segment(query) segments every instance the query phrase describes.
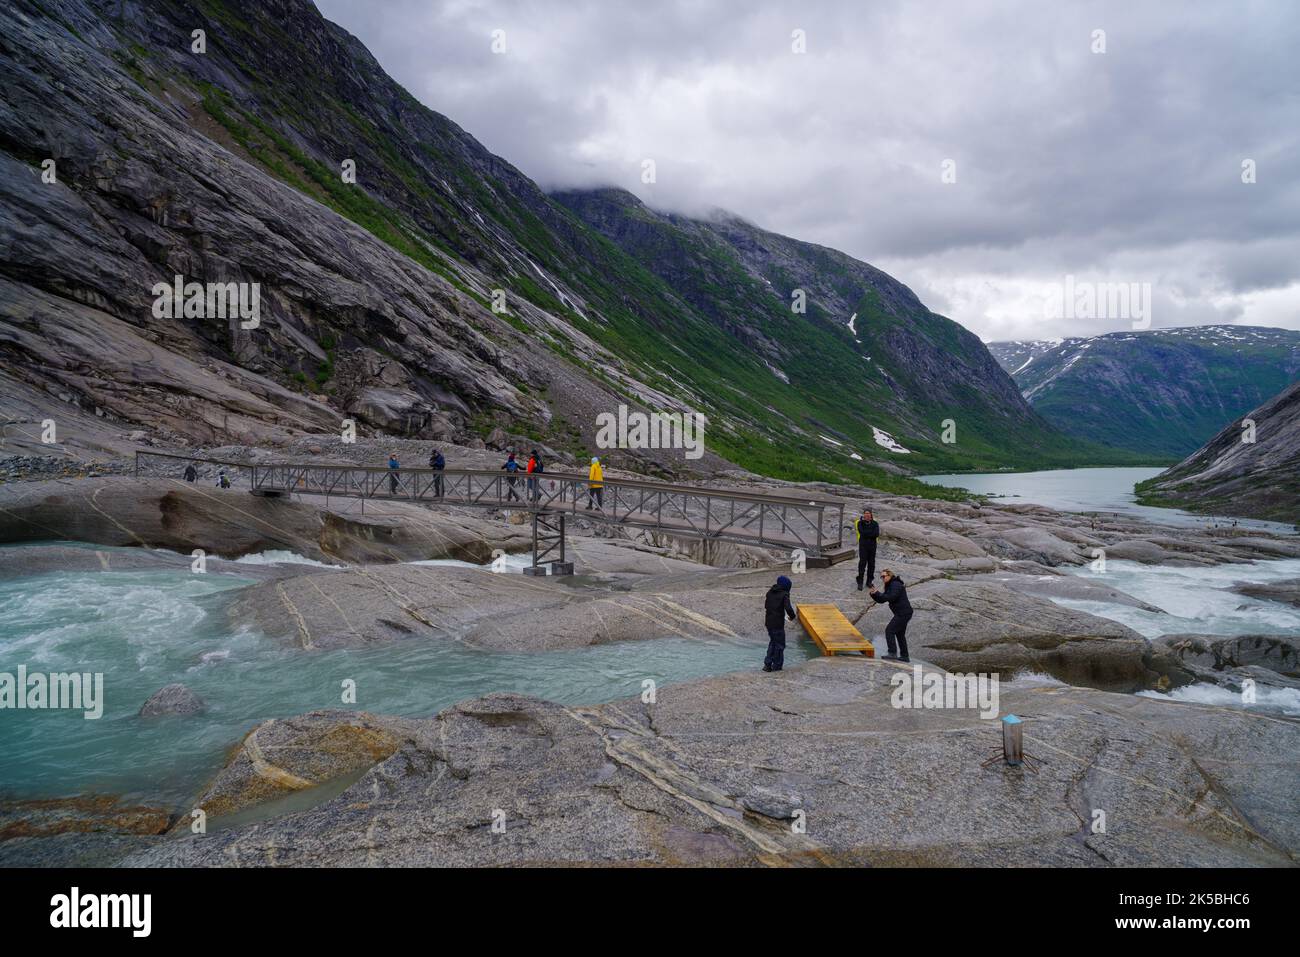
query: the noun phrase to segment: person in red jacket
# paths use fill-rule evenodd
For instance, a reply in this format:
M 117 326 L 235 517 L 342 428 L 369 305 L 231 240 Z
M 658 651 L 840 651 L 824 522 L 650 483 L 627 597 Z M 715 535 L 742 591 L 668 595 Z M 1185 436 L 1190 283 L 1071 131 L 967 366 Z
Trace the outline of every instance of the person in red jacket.
M 537 450 L 533 448 L 526 466 L 528 498 L 530 502 L 536 502 L 539 497 L 539 482 L 534 476 L 537 472 L 541 471 L 541 464 Z

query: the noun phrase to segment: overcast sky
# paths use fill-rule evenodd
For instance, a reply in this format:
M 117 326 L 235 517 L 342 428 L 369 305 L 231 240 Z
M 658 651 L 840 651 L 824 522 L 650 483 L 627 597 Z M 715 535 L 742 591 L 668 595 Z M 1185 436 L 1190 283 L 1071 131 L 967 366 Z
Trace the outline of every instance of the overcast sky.
M 831 246 L 884 269 L 912 287 L 929 307 L 962 323 L 986 340 L 1091 334 L 1133 328 L 1124 315 L 1064 320 L 1050 304 L 1069 274 L 1079 283 L 1151 283 L 1153 327 L 1221 322 L 1300 327 L 1300 5 L 1294 1 L 1202 3 L 1186 0 L 1098 3 L 773 0 L 646 2 L 620 0 L 316 0 L 323 14 L 363 40 L 387 71 L 429 107 L 445 114 L 548 189 L 619 184 L 657 208 L 694 212 L 721 206 L 773 231 Z M 656 183 L 641 182 L 645 158 L 656 163 Z M 1242 183 L 1245 160 L 1254 160 L 1256 183 Z M 795 30 L 804 31 L 806 53 L 793 52 Z M 493 53 L 493 31 L 503 31 L 505 53 Z M 946 160 L 954 161 L 955 182 L 942 182 Z M 1102 30 L 1106 52 L 1092 51 Z

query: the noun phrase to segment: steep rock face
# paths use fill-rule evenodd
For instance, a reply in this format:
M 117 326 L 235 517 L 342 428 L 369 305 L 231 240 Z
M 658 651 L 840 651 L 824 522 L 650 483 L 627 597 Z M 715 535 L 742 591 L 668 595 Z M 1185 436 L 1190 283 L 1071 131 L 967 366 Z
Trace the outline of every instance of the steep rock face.
M 1300 525 L 1300 382 L 1296 382 L 1278 395 L 1229 424 L 1190 457 L 1137 487 L 1140 500 L 1153 504 L 1175 506 L 1195 511 L 1265 519 Z M 1254 421 L 1253 441 L 1243 441 L 1250 435 L 1245 420 Z
M 136 10 L 127 22 L 98 19 L 87 5 L 73 2 L 62 10 L 81 25 L 66 27 L 22 5 L 7 8 L 0 72 L 8 106 L 0 116 L 0 228 L 6 255 L 0 290 L 5 309 L 2 359 L 13 376 L 32 389 L 64 394 L 72 405 L 203 441 L 225 436 L 255 442 L 274 429 L 333 431 L 356 399 L 343 384 L 332 396 L 303 394 L 293 386 L 295 375 L 332 376 L 334 350 L 346 351 L 355 384 L 383 381 L 404 388 L 413 431 L 441 410 L 463 421 L 473 407 L 527 408 L 536 404 L 516 390 L 511 382 L 546 380 L 526 349 L 503 350 L 490 339 L 506 328 L 459 289 L 221 146 L 201 131 L 192 91 L 178 86 L 151 91 L 130 78 L 117 60 L 137 25 L 166 26 Z M 177 274 L 189 281 L 259 283 L 260 325 L 245 329 L 240 317 L 162 317 L 157 314 L 155 283 L 172 283 Z M 44 182 L 38 163 L 54 159 L 57 182 Z M 157 49 L 178 46 L 174 35 Z
M 1259 405 L 1300 376 L 1300 331 L 1242 326 L 1206 326 L 1116 333 L 1100 336 L 1052 341 L 991 343 L 989 349 L 1015 379 L 1034 408 L 1059 429 L 1082 439 L 1157 456 L 1184 456 L 1196 449 L 1227 422 Z
M 142 426 L 165 443 L 267 442 L 300 432 L 335 432 L 347 416 L 364 430 L 467 441 L 497 425 L 541 436 L 556 448 L 591 447 L 597 414 L 618 406 L 701 411 L 710 418 L 709 453 L 790 477 L 864 478 L 909 468 L 1039 461 L 1076 452 L 1029 412 L 972 336 L 925 310 L 905 288 L 863 263 L 729 221 L 691 227 L 737 281 L 710 291 L 688 273 L 658 275 L 444 117 L 425 108 L 388 77 L 361 44 L 301 0 L 207 0 L 200 2 L 69 0 L 56 8 L 21 0 L 0 12 L 0 79 L 7 93 L 0 115 L 0 303 L 0 375 L 17 421 L 78 420 L 122 434 Z M 258 283 L 262 316 L 256 329 L 227 317 L 155 316 L 156 282 Z M 881 323 L 880 370 L 856 351 L 844 311 L 858 302 Z M 793 326 L 771 313 L 796 282 L 809 292 L 809 317 Z M 955 446 L 934 441 L 944 411 L 960 423 Z M 872 425 L 900 434 L 906 457 L 873 440 Z M 657 451 L 661 469 L 683 468 L 680 454 Z M 191 50 L 193 30 L 206 31 L 205 52 Z M 56 182 L 41 178 L 46 159 L 55 162 Z M 499 292 L 506 312 L 490 308 Z

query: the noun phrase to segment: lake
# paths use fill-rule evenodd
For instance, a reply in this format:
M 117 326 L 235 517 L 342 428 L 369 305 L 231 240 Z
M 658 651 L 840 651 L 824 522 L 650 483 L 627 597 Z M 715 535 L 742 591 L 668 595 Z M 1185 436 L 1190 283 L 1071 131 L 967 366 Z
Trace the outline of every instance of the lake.
M 947 487 L 959 487 L 990 496 L 993 502 L 1034 504 L 1071 512 L 1115 512 L 1166 524 L 1187 526 L 1232 524 L 1280 533 L 1294 532 L 1289 526 L 1273 522 L 1189 513 L 1176 509 L 1138 505 L 1133 490 L 1134 485 L 1160 473 L 1163 469 L 1155 467 L 1107 467 L 1018 472 L 943 474 L 919 476 L 920 481 Z

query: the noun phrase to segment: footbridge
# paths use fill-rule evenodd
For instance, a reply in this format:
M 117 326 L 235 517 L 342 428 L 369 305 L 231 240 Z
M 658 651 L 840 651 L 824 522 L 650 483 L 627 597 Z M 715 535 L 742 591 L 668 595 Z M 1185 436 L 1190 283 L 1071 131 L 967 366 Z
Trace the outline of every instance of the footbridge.
M 224 468 L 233 485 L 263 496 L 297 495 L 359 499 L 372 500 L 527 511 L 532 516 L 533 536 L 532 574 L 545 574 L 544 564 L 551 564 L 553 573 L 572 573 L 572 563 L 565 560 L 565 519 L 580 518 L 594 523 L 650 530 L 681 537 L 803 552 L 810 566 L 824 566 L 845 557 L 845 503 L 808 497 L 761 494 L 707 486 L 607 478 L 595 490 L 585 474 L 546 471 L 531 478 L 520 472 L 512 476 L 502 470 L 397 468 L 302 462 L 256 463 L 148 452 L 136 452 L 135 475 L 180 477 L 192 463 L 208 484 Z

